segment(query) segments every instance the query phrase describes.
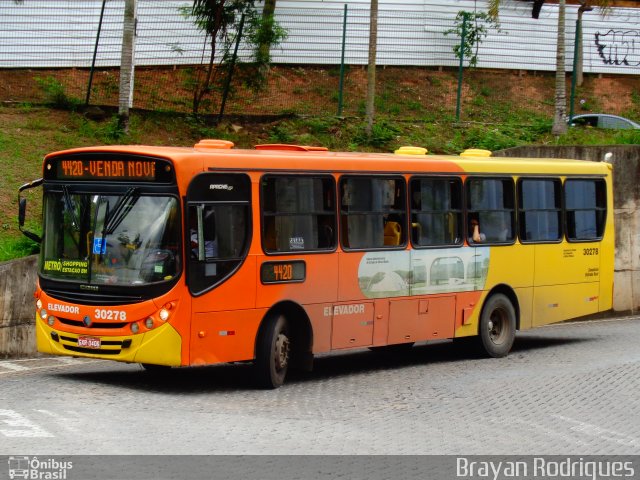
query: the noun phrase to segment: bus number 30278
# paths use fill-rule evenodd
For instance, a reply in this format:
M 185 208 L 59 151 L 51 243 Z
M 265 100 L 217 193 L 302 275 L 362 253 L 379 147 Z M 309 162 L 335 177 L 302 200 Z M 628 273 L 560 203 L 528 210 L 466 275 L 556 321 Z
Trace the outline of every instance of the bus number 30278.
M 115 320 L 126 321 L 126 312 L 124 311 L 113 310 L 101 309 L 95 309 L 95 319 L 102 320 Z

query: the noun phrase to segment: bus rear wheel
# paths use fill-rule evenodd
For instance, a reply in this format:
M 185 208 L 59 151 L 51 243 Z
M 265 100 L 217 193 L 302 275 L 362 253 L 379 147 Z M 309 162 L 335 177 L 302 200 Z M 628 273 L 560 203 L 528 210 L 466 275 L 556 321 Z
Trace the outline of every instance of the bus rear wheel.
M 254 364 L 257 384 L 261 387 L 266 388 L 277 388 L 283 385 L 289 367 L 291 356 L 291 340 L 288 323 L 286 317 L 282 315 L 272 315 L 267 318 L 257 345 L 256 352 L 256 356 Z
M 491 357 L 498 358 L 506 356 L 510 351 L 515 339 L 516 323 L 516 315 L 514 307 L 508 297 L 502 294 L 494 294 L 487 301 L 484 306 L 480 320 L 479 330 L 481 345 L 485 353 Z

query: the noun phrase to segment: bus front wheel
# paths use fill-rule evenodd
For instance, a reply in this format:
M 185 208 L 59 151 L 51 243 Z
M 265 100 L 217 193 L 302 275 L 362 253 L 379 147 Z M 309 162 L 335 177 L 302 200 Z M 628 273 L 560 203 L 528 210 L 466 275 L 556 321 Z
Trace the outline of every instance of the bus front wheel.
M 283 385 L 289 367 L 291 351 L 291 339 L 287 320 L 285 316 L 281 315 L 272 315 L 267 318 L 256 348 L 255 368 L 256 378 L 258 385 L 264 388 L 277 388 Z
M 494 294 L 486 302 L 481 315 L 479 328 L 480 340 L 484 351 L 491 357 L 498 358 L 506 356 L 509 352 L 514 342 L 516 327 L 516 315 L 514 307 L 508 297 L 502 294 Z

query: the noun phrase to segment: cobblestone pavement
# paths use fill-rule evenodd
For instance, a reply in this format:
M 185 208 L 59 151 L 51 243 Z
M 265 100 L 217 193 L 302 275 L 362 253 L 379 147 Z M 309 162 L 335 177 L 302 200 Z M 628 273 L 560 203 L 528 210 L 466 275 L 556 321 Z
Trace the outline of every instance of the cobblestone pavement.
M 161 376 L 151 375 L 136 365 L 81 359 L 58 358 L 0 361 L 0 454 L 389 454 L 640 454 L 640 316 L 621 319 L 560 324 L 519 333 L 511 355 L 502 359 L 469 358 L 456 344 L 419 345 L 402 355 L 365 351 L 319 357 L 312 373 L 293 376 L 284 387 L 271 392 L 252 389 L 250 365 L 229 365 L 171 370 Z

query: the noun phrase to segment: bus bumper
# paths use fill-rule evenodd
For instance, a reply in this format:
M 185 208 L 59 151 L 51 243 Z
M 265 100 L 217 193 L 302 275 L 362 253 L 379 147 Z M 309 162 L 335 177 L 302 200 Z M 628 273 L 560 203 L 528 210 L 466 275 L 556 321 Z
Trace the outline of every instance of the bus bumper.
M 48 325 L 36 315 L 36 330 L 37 348 L 39 352 L 57 355 L 105 359 L 133 363 L 145 363 L 170 366 L 181 366 L 181 359 L 182 339 L 178 332 L 169 324 L 165 324 L 151 331 L 135 335 L 119 336 L 104 336 L 70 333 L 56 330 Z M 99 347 L 87 348 L 78 345 L 80 337 L 88 337 L 92 339 L 94 346 L 99 339 Z

